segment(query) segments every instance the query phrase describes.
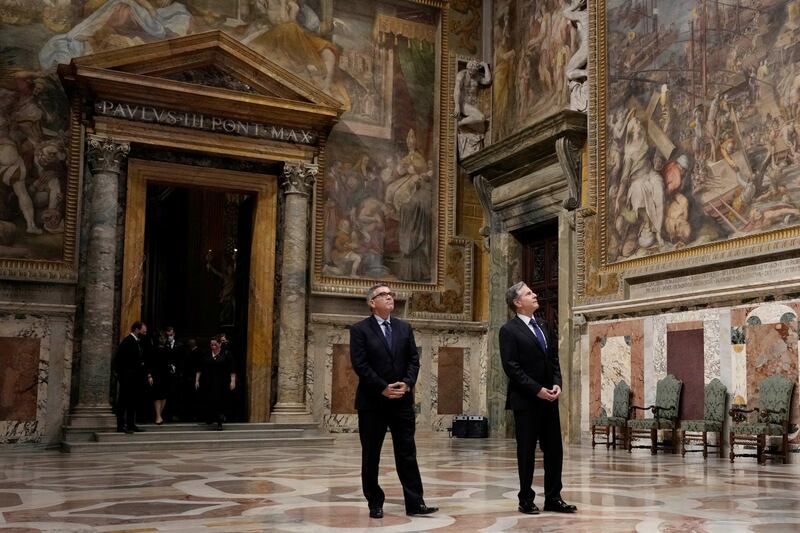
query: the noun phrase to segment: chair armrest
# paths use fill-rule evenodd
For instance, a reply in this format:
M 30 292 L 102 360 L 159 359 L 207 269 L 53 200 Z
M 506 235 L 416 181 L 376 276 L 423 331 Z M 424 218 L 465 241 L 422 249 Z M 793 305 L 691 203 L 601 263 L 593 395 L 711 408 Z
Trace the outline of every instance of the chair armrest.
M 650 410 L 652 411 L 655 406 L 653 405 L 642 407 L 644 406 L 639 406 L 631 405 L 629 411 L 629 417 L 630 419 L 633 415 L 634 410 L 640 410 L 645 411 Z
M 746 419 L 746 414 L 758 411 L 758 408 L 746 409 L 739 407 L 733 407 L 729 410 L 729 414 L 734 422 L 744 422 Z
M 785 415 L 787 409 L 783 408 L 779 410 L 767 409 L 765 408 L 760 411 L 759 416 L 762 421 L 766 422 L 771 414 L 781 415 Z
M 676 408 L 676 416 L 670 417 L 664 416 L 660 414 L 660 411 L 668 409 L 674 409 L 671 407 L 664 407 L 656 405 L 652 405 L 652 411 L 656 418 L 662 418 L 670 420 L 678 420 L 678 414 Z

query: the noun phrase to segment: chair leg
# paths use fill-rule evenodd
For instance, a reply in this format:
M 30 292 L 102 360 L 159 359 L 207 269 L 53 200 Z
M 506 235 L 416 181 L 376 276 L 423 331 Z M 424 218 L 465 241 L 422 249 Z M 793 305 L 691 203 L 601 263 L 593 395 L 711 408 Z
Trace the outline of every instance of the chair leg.
M 717 433 L 717 437 L 718 451 L 719 458 L 723 458 L 724 456 L 723 443 L 723 435 L 721 431 Z
M 632 451 L 632 442 L 634 435 L 632 428 L 628 428 L 626 437 L 627 441 L 627 448 L 629 453 L 633 452 Z
M 608 450 L 611 446 L 611 442 L 610 437 L 612 429 L 612 427 L 607 425 L 605 429 L 606 449 Z
M 595 447 L 596 443 L 595 437 L 596 425 L 593 424 L 591 427 L 592 440 L 591 444 L 593 449 Z
M 686 436 L 686 431 L 684 430 L 685 431 L 681 431 L 681 436 L 680 440 L 681 448 L 681 454 L 684 458 L 687 452 L 686 445 L 687 445 Z
M 702 436 L 703 452 L 703 456 L 704 460 L 707 459 L 708 455 L 708 449 L 707 432 L 703 430 Z
M 734 464 L 735 456 L 734 450 L 735 442 L 735 435 L 731 431 L 729 440 L 730 448 L 729 452 L 730 462 Z
M 782 440 L 783 440 L 783 464 L 788 464 L 788 434 L 784 433 Z
M 657 429 L 651 429 L 651 454 L 656 456 L 657 452 Z
M 765 464 L 766 462 L 764 455 L 765 441 L 765 435 L 757 435 L 757 460 L 758 464 Z
M 617 441 L 616 432 L 616 426 L 612 426 L 611 431 L 611 445 L 615 450 L 616 448 L 616 439 Z
M 671 433 L 672 433 L 672 454 L 675 455 L 678 453 L 679 449 L 678 437 L 678 433 L 677 429 L 673 429 Z

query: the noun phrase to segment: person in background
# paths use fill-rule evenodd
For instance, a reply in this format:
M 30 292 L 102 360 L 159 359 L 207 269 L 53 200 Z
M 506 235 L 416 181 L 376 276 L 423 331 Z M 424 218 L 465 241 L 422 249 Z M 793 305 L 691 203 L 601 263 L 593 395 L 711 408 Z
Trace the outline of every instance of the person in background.
M 228 408 L 231 392 L 236 388 L 236 377 L 234 360 L 230 352 L 222 349 L 221 337 L 217 336 L 210 340 L 210 351 L 204 358 L 200 369 L 195 374 L 195 389 L 200 391 L 206 402 L 206 423 L 212 423 L 216 421 L 218 431 L 222 430 Z

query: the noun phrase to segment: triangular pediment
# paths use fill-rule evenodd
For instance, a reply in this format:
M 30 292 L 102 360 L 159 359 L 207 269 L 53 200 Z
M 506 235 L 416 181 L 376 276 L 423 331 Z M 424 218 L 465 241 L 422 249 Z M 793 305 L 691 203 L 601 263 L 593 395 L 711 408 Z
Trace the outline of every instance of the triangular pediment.
M 327 122 L 336 121 L 343 111 L 341 103 L 314 85 L 261 55 L 222 31 L 218 30 L 104 52 L 73 59 L 70 64 L 58 67 L 61 77 L 82 87 L 88 87 L 96 96 L 130 100 L 140 103 L 167 104 L 184 109 L 224 109 L 235 115 L 256 114 L 283 117 L 288 124 L 292 122 L 315 127 L 325 126 Z

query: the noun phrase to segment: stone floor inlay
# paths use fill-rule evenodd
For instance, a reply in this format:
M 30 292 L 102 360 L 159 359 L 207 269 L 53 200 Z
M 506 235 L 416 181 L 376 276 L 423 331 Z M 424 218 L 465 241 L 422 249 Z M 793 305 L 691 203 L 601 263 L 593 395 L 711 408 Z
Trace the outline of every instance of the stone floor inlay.
M 404 512 L 401 488 L 394 469 L 391 442 L 387 440 L 382 458 L 381 483 L 387 495 L 383 520 L 370 519 L 360 488 L 360 454 L 357 434 L 342 434 L 333 446 L 196 452 L 136 452 L 81 456 L 49 451 L 0 453 L 0 531 L 85 533 L 182 532 L 320 532 L 383 531 L 391 533 L 418 531 L 455 532 L 700 532 L 715 533 L 800 531 L 800 466 L 771 463 L 764 467 L 744 459 L 731 466 L 727 459 L 711 458 L 705 463 L 699 455 L 650 455 L 646 450 L 629 452 L 577 446 L 565 448 L 563 498 L 580 508 L 575 516 L 546 513 L 536 516 L 521 515 L 516 509 L 517 478 L 514 440 L 448 439 L 442 436 L 417 436 L 418 454 L 427 503 L 441 508 L 431 516 L 407 517 Z M 544 474 L 539 460 L 533 486 L 540 494 Z M 541 494 L 535 502 L 543 506 Z

